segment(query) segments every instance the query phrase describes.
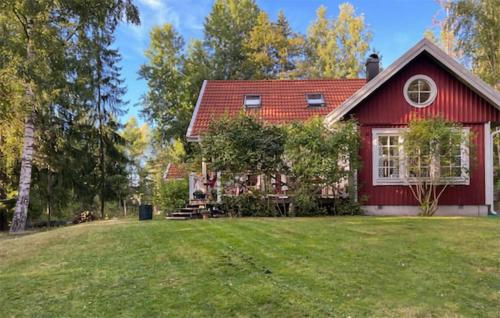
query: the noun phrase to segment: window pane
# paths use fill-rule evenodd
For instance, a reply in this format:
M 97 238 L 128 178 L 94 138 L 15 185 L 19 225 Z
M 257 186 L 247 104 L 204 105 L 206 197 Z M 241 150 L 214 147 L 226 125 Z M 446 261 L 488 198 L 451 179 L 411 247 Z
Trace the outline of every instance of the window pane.
M 380 178 L 395 179 L 399 178 L 399 136 L 395 135 L 386 135 L 384 136 L 378 136 L 378 148 L 377 152 L 378 158 L 374 158 L 376 161 L 378 177 Z
M 388 140 L 388 136 L 379 136 L 378 139 L 378 143 L 379 147 L 387 145 Z
M 419 87 L 420 85 L 419 90 L 421 91 L 425 91 L 430 92 L 431 88 L 429 83 L 427 81 L 423 80 L 418 80 L 419 82 Z
M 424 92 L 420 93 L 420 99 L 419 103 L 424 103 L 428 101 L 430 97 L 430 93 L 429 93 Z
M 245 106 L 250 107 L 259 107 L 261 104 L 261 96 L 259 95 L 245 95 L 244 99 L 245 105 Z
M 310 93 L 305 95 L 307 100 L 308 106 L 324 106 L 325 103 L 323 95 L 319 93 Z
M 408 91 L 411 92 L 418 92 L 419 90 L 419 81 L 417 80 L 413 81 L 412 81 L 408 87 Z
M 408 95 L 409 99 L 413 102 L 415 103 L 419 103 L 419 96 L 418 92 L 409 92 Z

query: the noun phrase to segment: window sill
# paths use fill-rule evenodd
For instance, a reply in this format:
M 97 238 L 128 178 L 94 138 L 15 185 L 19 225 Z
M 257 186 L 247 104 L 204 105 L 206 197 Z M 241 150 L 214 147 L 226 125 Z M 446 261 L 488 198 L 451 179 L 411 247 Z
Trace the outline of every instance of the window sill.
M 416 182 L 407 182 L 403 180 L 381 180 L 379 179 L 374 181 L 372 185 L 375 186 L 407 186 L 410 184 L 416 184 Z M 467 186 L 471 184 L 469 179 L 464 179 L 461 178 L 457 179 L 449 180 L 448 185 L 463 185 Z M 445 183 L 440 182 L 442 183 L 438 183 L 438 185 L 444 185 Z

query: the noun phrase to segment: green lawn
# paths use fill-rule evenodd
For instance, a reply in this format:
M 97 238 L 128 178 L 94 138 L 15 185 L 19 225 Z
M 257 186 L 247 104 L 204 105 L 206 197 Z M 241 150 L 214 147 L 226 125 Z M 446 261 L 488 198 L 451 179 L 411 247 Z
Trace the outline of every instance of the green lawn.
M 401 218 L 341 217 L 335 218 L 238 219 L 202 220 L 181 222 L 163 221 L 138 222 L 130 220 L 101 222 L 70 227 L 18 237 L 0 235 L 0 316 L 74 317 L 81 316 L 104 317 L 112 316 L 131 317 L 208 317 L 212 316 L 247 317 L 321 317 L 325 316 L 356 317 L 500 317 L 500 218 Z

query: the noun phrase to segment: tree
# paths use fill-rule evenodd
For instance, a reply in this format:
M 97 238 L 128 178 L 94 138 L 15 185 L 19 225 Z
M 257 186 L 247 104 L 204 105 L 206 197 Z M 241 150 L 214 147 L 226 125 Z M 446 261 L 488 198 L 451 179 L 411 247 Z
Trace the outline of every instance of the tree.
M 40 1 L 11 1 L 2 1 L 0 8 L 0 16 L 5 17 L 2 21 L 2 29 L 5 25 L 10 32 L 5 47 L 16 66 L 16 76 L 24 90 L 21 103 L 26 111 L 24 130 L 24 136 L 19 183 L 18 197 L 11 228 L 11 232 L 18 232 L 24 230 L 28 209 L 33 161 L 35 136 L 35 117 L 38 110 L 45 107 L 50 107 L 52 98 L 57 94 L 60 81 L 47 81 L 47 78 L 56 78 L 55 73 L 60 71 L 59 65 L 64 65 L 64 61 L 75 52 L 72 49 L 77 33 L 82 34 L 81 29 L 88 21 L 89 17 L 104 16 L 112 16 L 117 23 L 124 17 L 131 22 L 138 22 L 137 10 L 129 0 L 103 1 L 98 1 L 93 5 L 82 6 L 78 3 L 60 2 L 48 0 Z M 65 72 L 60 73 L 61 78 L 69 74 Z
M 172 205 L 169 205 L 170 199 L 165 197 L 165 191 L 172 191 L 178 194 L 183 183 L 179 182 L 174 185 L 165 186 L 166 182 L 164 176 L 165 171 L 170 163 L 176 165 L 182 169 L 187 171 L 188 161 L 184 144 L 181 139 L 176 139 L 166 146 L 162 146 L 157 144 L 153 144 L 153 152 L 147 164 L 148 173 L 153 182 L 153 187 L 152 191 L 153 195 L 153 203 L 161 208 L 172 208 Z M 184 195 L 175 196 L 177 198 L 184 198 L 188 195 L 189 189 L 186 189 Z M 198 162 L 195 169 L 199 167 L 200 163 Z M 177 202 L 181 202 L 181 200 L 173 199 Z
M 447 4 L 449 5 L 449 16 L 446 22 L 446 26 L 452 30 L 457 41 L 457 46 L 456 50 L 463 54 L 464 62 L 470 66 L 473 72 L 486 82 L 500 90 L 500 20 L 498 17 L 500 10 L 500 2 L 497 0 L 458 0 Z
M 139 75 L 148 82 L 149 91 L 141 98 L 142 114 L 160 133 L 158 142 L 162 143 L 168 143 L 171 139 L 184 136 L 193 110 L 193 103 L 187 87 L 186 77 L 182 72 L 185 58 L 182 53 L 184 42 L 182 38 L 174 28 L 173 26 L 167 23 L 160 27 L 159 26 L 153 27 L 150 33 L 151 39 L 150 44 L 145 54 L 149 61 L 140 68 Z
M 359 155 L 360 137 L 356 121 L 350 120 L 337 123 L 327 128 L 321 118 L 314 118 L 304 123 L 294 123 L 289 127 L 285 149 L 285 156 L 290 167 L 291 177 L 294 182 L 290 185 L 293 195 L 299 198 L 307 197 L 311 200 L 317 200 L 323 188 L 329 189 L 335 198 L 345 197 L 349 196 L 353 200 L 353 187 L 355 183 L 355 172 L 360 166 Z M 316 207 L 312 202 L 308 202 L 312 209 Z
M 337 18 L 331 20 L 327 18 L 327 11 L 326 7 L 322 6 L 317 10 L 317 18 L 309 28 L 307 37 L 306 52 L 307 57 L 305 62 L 302 66 L 304 75 L 310 78 L 356 78 L 363 72 L 364 68 L 365 56 L 369 48 L 369 43 L 371 39 L 371 34 L 367 29 L 363 15 L 356 16 L 354 7 L 351 4 L 345 3 L 339 6 L 339 14 Z
M 256 24 L 252 29 L 245 43 L 245 48 L 247 48 L 249 52 L 249 58 L 256 67 L 256 73 L 254 77 L 257 79 L 270 78 L 274 78 L 274 67 L 276 63 L 275 58 L 273 53 L 276 35 L 275 34 L 275 29 L 269 20 L 267 13 L 262 10 L 258 15 Z
M 210 58 L 201 40 L 194 40 L 189 43 L 187 50 L 187 55 L 183 65 L 183 73 L 188 86 L 187 89 L 191 105 L 195 105 L 201 87 L 204 80 L 211 78 Z
M 403 162 L 405 162 L 405 171 L 403 175 L 413 195 L 420 205 L 420 213 L 424 216 L 432 216 L 437 211 L 439 200 L 454 178 L 460 178 L 464 175 L 469 175 L 470 171 L 462 165 L 460 160 L 463 152 L 468 151 L 467 155 L 471 161 L 471 154 L 468 147 L 462 146 L 471 144 L 468 139 L 472 138 L 471 133 L 465 133 L 460 125 L 440 118 L 416 119 L 412 120 L 403 135 Z
M 159 187 L 157 196 L 156 203 L 160 208 L 166 211 L 173 211 L 177 209 L 181 208 L 185 206 L 189 199 L 189 187 L 187 179 L 180 179 L 178 180 L 173 180 L 161 183 Z
M 279 127 L 261 122 L 253 116 L 242 113 L 234 118 L 225 117 L 218 120 L 212 121 L 207 132 L 203 137 L 201 144 L 201 156 L 211 164 L 211 168 L 215 171 L 221 172 L 223 176 L 229 180 L 234 180 L 236 176 L 242 174 L 263 175 L 270 178 L 277 173 L 283 172 L 286 168 L 283 160 L 283 156 L 285 140 L 285 132 Z
M 432 22 L 433 28 L 426 29 L 424 33 L 424 37 L 428 39 L 434 43 L 439 46 L 449 55 L 455 58 L 460 59 L 462 55 L 457 45 L 457 40 L 455 36 L 453 28 L 449 22 L 450 20 L 450 11 L 451 1 L 447 0 L 437 0 L 442 9 L 438 11 L 434 17 Z M 438 35 L 437 37 L 434 29 L 437 29 Z
M 280 11 L 276 23 L 270 21 L 267 14 L 263 11 L 259 13 L 256 25 L 253 28 L 245 42 L 245 46 L 249 53 L 249 59 L 256 68 L 256 73 L 253 78 L 286 78 L 293 77 L 293 72 L 296 67 L 296 62 L 301 52 L 304 41 L 302 37 L 292 32 L 284 13 Z
M 356 16 L 354 7 L 349 3 L 344 3 L 339 6 L 339 14 L 337 19 L 334 24 L 334 28 L 339 46 L 338 68 L 336 76 L 342 78 L 357 78 L 364 70 L 365 56 L 369 48 L 369 43 L 372 37 L 371 33 L 366 30 L 366 26 L 363 14 Z
M 297 33 L 293 32 L 283 11 L 280 11 L 275 25 L 275 54 L 277 61 L 275 68 L 275 72 L 280 79 L 293 78 L 297 76 L 296 71 L 297 66 L 303 56 L 305 40 L 303 36 Z
M 316 19 L 308 29 L 306 48 L 306 62 L 301 66 L 305 68 L 304 72 L 306 77 L 312 78 L 325 77 L 335 77 L 335 73 L 336 61 L 338 53 L 338 46 L 336 37 L 333 31 L 333 27 L 330 21 L 327 17 L 327 8 L 324 6 L 320 6 L 317 10 L 316 15 Z
M 128 160 L 127 168 L 128 174 L 128 185 L 132 188 L 135 195 L 142 196 L 149 192 L 147 179 L 148 175 L 146 164 L 148 158 L 146 153 L 150 144 L 150 132 L 149 127 L 146 123 L 141 126 L 139 126 L 135 117 L 131 117 L 121 132 L 121 136 L 125 142 L 124 152 Z M 124 214 L 126 215 L 126 199 L 125 194 L 119 199 L 122 201 Z
M 204 24 L 205 42 L 209 50 L 213 72 L 212 78 L 217 79 L 248 79 L 252 78 L 255 72 L 255 67 L 248 61 L 248 52 L 245 48 L 244 44 L 245 40 L 249 35 L 256 23 L 260 10 L 254 0 L 215 0 L 212 9 Z

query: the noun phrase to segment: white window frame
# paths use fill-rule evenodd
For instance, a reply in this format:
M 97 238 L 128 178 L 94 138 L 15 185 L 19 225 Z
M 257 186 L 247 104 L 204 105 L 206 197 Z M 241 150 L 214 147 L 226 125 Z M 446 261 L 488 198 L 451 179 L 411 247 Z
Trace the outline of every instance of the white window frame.
M 402 137 L 403 128 L 382 128 L 380 129 L 376 128 L 372 130 L 372 175 L 373 185 L 394 185 L 403 184 L 404 180 L 402 177 L 402 173 L 405 173 L 404 168 L 402 157 L 403 152 L 402 147 L 403 138 Z M 379 147 L 378 140 L 380 136 L 398 136 L 399 144 L 400 144 L 399 151 L 399 178 L 387 178 L 379 177 Z
M 404 97 L 408 104 L 409 104 L 414 107 L 419 108 L 423 108 L 428 106 L 433 103 L 437 95 L 437 86 L 433 80 L 429 76 L 421 74 L 419 74 L 411 77 L 407 80 L 405 84 L 403 89 L 403 93 Z M 426 102 L 422 103 L 417 103 L 411 100 L 409 96 L 408 91 L 410 84 L 416 80 L 423 80 L 429 83 L 430 89 L 430 94 L 429 98 Z
M 322 107 L 326 106 L 324 95 L 323 93 L 307 93 L 306 96 L 306 100 L 309 108 L 310 107 Z M 320 95 L 320 98 L 310 98 L 311 95 Z
M 374 128 L 372 131 L 372 183 L 374 186 L 385 185 L 405 185 L 409 183 L 405 178 L 407 171 L 404 153 L 403 144 L 404 140 L 402 135 L 406 128 Z M 399 144 L 399 178 L 389 178 L 379 177 L 379 149 L 378 140 L 380 136 L 398 136 Z M 467 143 L 465 140 L 461 145 L 461 153 L 462 177 L 451 177 L 446 180 L 450 183 L 448 184 L 459 185 L 470 185 L 470 171 L 469 148 Z M 431 171 L 439 173 L 440 171 L 439 163 L 435 166 L 431 167 Z M 465 127 L 461 129 L 469 136 L 470 132 L 470 127 Z M 470 138 L 465 138 L 463 139 L 467 140 Z
M 262 96 L 259 94 L 245 94 L 244 97 L 244 104 L 245 108 L 257 108 L 261 107 L 262 103 Z M 250 97 L 258 97 L 258 99 L 250 99 Z

